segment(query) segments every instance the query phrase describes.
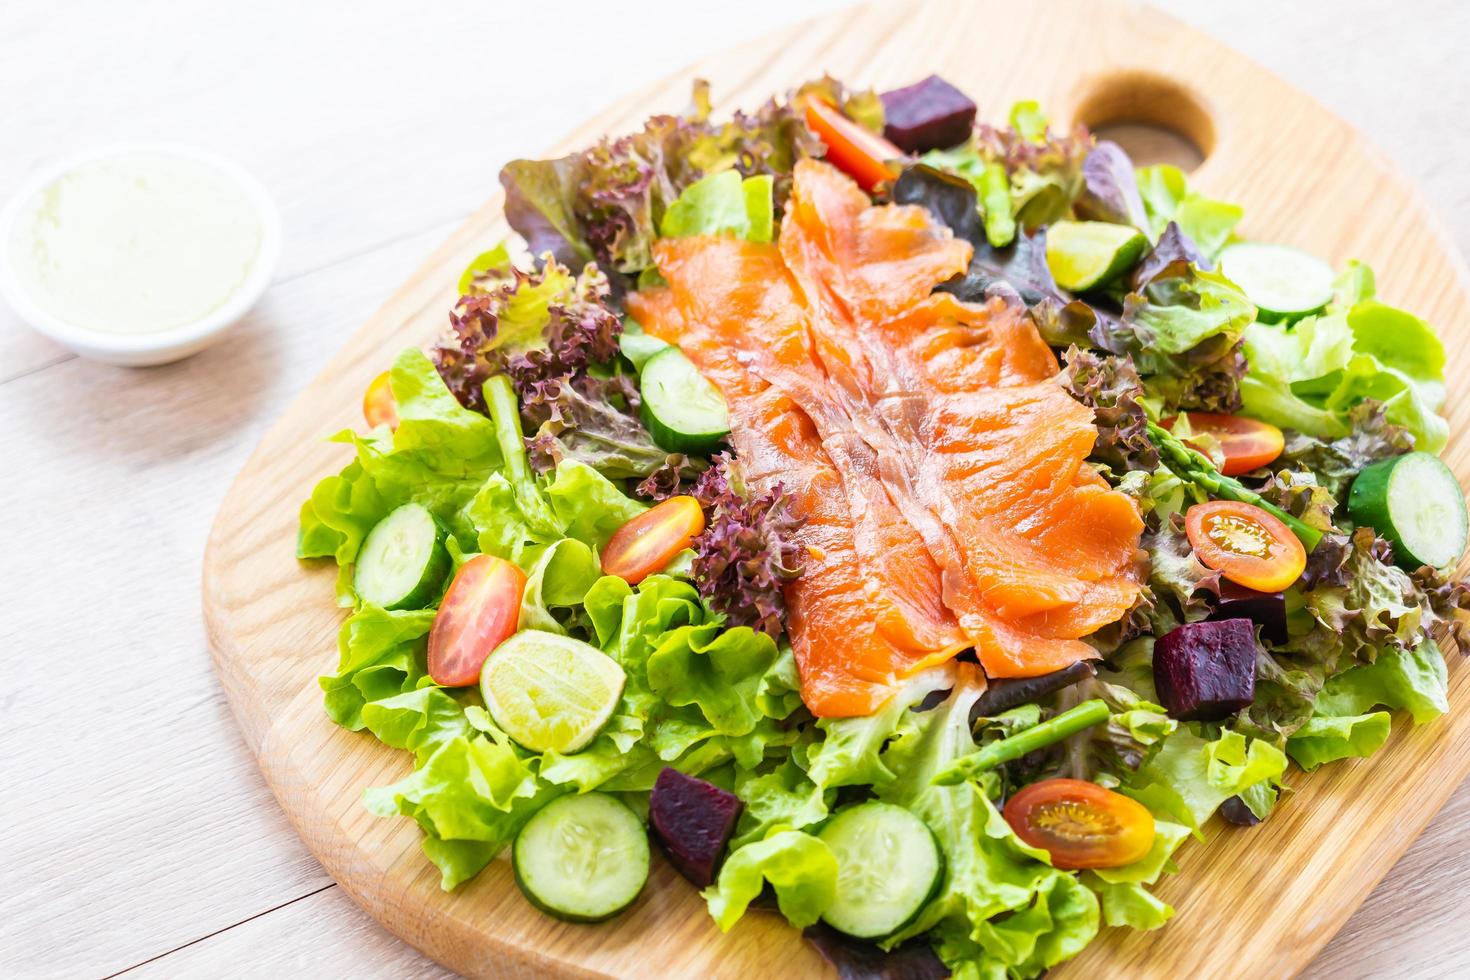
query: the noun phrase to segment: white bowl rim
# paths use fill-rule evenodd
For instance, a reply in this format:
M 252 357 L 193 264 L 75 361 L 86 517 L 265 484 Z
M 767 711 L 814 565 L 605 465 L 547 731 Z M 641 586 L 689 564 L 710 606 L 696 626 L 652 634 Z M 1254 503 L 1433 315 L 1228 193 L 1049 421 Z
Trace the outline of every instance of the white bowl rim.
M 282 234 L 279 212 L 264 185 L 235 162 L 217 152 L 182 143 L 146 140 L 108 143 L 68 155 L 42 167 L 25 180 L 0 211 L 0 295 L 28 325 L 73 349 L 119 355 L 159 353 L 189 346 L 218 334 L 242 317 L 257 302 L 271 283 L 280 255 Z M 133 334 L 110 333 L 82 327 L 57 317 L 36 303 L 18 278 L 9 250 L 23 207 L 54 181 L 81 164 L 134 153 L 153 153 L 193 160 L 213 167 L 239 187 L 250 200 L 262 226 L 260 246 L 249 274 L 226 302 L 199 319 L 166 330 Z

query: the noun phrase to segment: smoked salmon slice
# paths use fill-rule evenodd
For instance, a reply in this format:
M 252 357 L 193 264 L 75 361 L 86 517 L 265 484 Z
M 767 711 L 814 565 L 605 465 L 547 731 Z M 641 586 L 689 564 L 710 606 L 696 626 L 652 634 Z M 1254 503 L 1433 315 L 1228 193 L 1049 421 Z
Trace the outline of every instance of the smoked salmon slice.
M 1097 434 L 1089 411 L 1060 388 L 1056 359 L 1020 308 L 997 299 L 983 305 L 966 304 L 933 288 L 966 268 L 972 250 L 916 206 L 875 206 L 855 184 L 825 163 L 802 161 L 776 245 L 710 236 L 660 240 L 654 258 L 668 285 L 630 295 L 627 308 L 648 332 L 679 346 L 725 395 L 731 411 L 732 443 L 756 487 L 782 483 L 793 496 L 801 541 L 811 556 L 805 573 L 787 588 L 789 625 L 806 704 L 818 717 L 861 715 L 879 708 L 900 678 L 972 647 L 989 677 L 1047 674 L 1096 653 L 1082 638 L 1121 618 L 1138 596 L 1140 519 L 1130 498 L 1111 489 L 1085 462 Z

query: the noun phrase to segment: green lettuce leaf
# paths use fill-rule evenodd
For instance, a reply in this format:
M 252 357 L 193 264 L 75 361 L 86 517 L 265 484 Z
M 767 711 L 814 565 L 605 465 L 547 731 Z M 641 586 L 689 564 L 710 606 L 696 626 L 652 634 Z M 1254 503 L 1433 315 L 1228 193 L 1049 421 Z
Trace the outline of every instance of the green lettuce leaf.
M 1345 715 L 1358 714 L 1376 706 L 1408 711 L 1415 724 L 1431 721 L 1448 711 L 1448 675 L 1443 655 L 1433 642 L 1426 641 L 1411 649 L 1382 651 L 1372 663 L 1360 665 L 1334 676 L 1327 681 L 1317 701 L 1317 710 L 1324 715 Z
M 1354 716 L 1313 716 L 1289 738 L 1286 744 L 1286 751 L 1297 764 L 1309 771 L 1325 763 L 1351 757 L 1367 757 L 1376 752 L 1386 741 L 1390 732 L 1390 714 L 1380 711 Z
M 801 830 L 820 822 L 828 816 L 835 792 L 825 790 L 814 783 L 791 756 L 764 773 L 737 767 L 732 789 L 744 804 L 736 835 L 729 845 L 734 851 L 753 841 L 762 839 L 778 828 Z
M 834 719 L 819 719 L 815 725 L 826 736 L 810 751 L 808 771 L 813 784 L 824 789 L 853 785 L 885 786 L 896 776 L 883 762 L 881 755 L 886 746 L 898 734 L 898 727 L 908 711 L 931 694 L 951 687 L 954 682 L 953 671 L 943 667 L 924 671 L 907 680 L 878 710 L 868 716 Z
M 664 213 L 660 226 L 660 237 L 677 237 L 726 234 L 754 242 L 769 242 L 773 240 L 774 209 L 772 200 L 773 178 L 767 174 L 742 179 L 736 170 L 725 170 L 700 179 L 686 188 Z
M 1097 896 L 1101 906 L 1103 922 L 1108 926 L 1117 927 L 1124 926 L 1142 930 L 1150 930 L 1162 927 L 1174 915 L 1174 909 L 1138 883 L 1130 882 L 1115 883 L 1102 880 L 1091 874 L 1083 874 L 1083 880 Z
M 1176 167 L 1166 164 L 1137 168 L 1138 189 L 1155 238 L 1162 235 L 1169 222 L 1174 221 L 1183 233 L 1199 247 L 1207 257 L 1213 260 L 1231 239 L 1234 228 L 1243 215 L 1243 210 L 1235 205 L 1211 199 L 1188 189 L 1186 176 Z
M 592 467 L 574 459 L 564 459 L 557 465 L 553 478 L 545 491 L 546 498 L 563 534 L 600 551 L 619 527 L 647 509 L 646 505 L 626 495 L 612 482 Z
M 362 709 L 368 703 L 413 690 L 426 675 L 424 656 L 426 639 L 435 615 L 435 610 L 388 611 L 366 605 L 343 622 L 338 635 L 339 662 L 336 673 L 319 677 L 319 684 L 325 693 L 324 704 L 329 717 L 343 727 L 356 731 L 366 727 Z
M 650 689 L 667 703 L 676 707 L 696 705 L 713 728 L 724 735 L 747 735 L 764 715 L 756 701 L 762 679 L 778 658 L 776 644 L 767 634 L 742 627 L 722 630 L 719 622 L 678 628 L 663 636 L 645 664 Z
M 1448 711 L 1446 664 L 1436 644 L 1426 641 L 1411 649 L 1382 651 L 1372 663 L 1361 664 L 1328 678 L 1316 700 L 1311 717 L 1287 739 L 1286 752 L 1303 768 L 1309 770 L 1327 762 L 1345 758 L 1370 756 L 1385 743 L 1391 729 L 1389 712 L 1370 710 L 1379 706 L 1394 710 L 1407 710 L 1416 724 L 1431 720 Z
M 1181 355 L 1196 348 L 1207 339 L 1223 335 L 1233 344 L 1255 317 L 1255 309 L 1235 285 L 1221 276 L 1180 263 L 1175 273 L 1157 275 L 1140 293 L 1129 297 L 1124 316 L 1145 341 L 1134 356 L 1140 370 L 1146 374 L 1172 374 L 1170 363 L 1159 356 Z
M 602 575 L 600 564 L 593 549 L 575 538 L 563 538 L 544 549 L 528 570 L 519 617 L 519 629 L 534 629 L 561 634 L 569 632 L 554 610 L 574 610 L 579 608 L 588 590 Z
M 835 897 L 838 869 L 837 861 L 826 844 L 816 837 L 795 830 L 781 830 L 761 841 L 746 845 L 728 856 L 721 868 L 717 882 L 703 893 L 711 915 L 722 931 L 728 931 L 743 915 L 750 902 L 759 895 L 767 881 L 774 889 L 781 912 L 794 927 L 801 928 L 814 924 Z
M 474 732 L 462 706 L 441 687 L 431 686 L 407 691 L 398 695 L 366 703 L 362 707 L 361 714 L 365 727 L 386 745 L 414 752 L 419 763 L 425 761 L 447 742 L 456 738 L 472 736 Z
M 1325 313 L 1287 326 L 1253 323 L 1245 330 L 1244 351 L 1251 368 L 1240 387 L 1246 414 L 1322 439 L 1348 438 L 1358 420 L 1352 413 L 1366 402 L 1381 404 L 1386 422 L 1409 430 L 1418 449 L 1438 453 L 1448 439 L 1448 423 L 1437 413 L 1444 401 L 1444 349 L 1428 324 L 1414 316 L 1371 299 L 1371 272 L 1354 263 L 1337 280 L 1336 297 Z
M 501 732 L 454 737 L 444 742 L 409 776 L 393 785 L 365 790 L 364 805 L 377 816 L 404 815 L 413 818 L 423 831 L 425 855 L 441 869 L 441 887 L 448 891 L 479 872 L 514 836 L 536 810 L 563 791 L 537 779 L 531 768 Z
M 1165 739 L 1157 752 L 1120 791 L 1144 804 L 1152 812 L 1182 824 L 1198 835 L 1205 822 L 1224 801 L 1260 783 L 1279 784 L 1286 768 L 1286 754 L 1267 741 L 1248 738 L 1239 732 L 1227 731 L 1214 740 L 1206 740 L 1194 731 L 1182 728 Z

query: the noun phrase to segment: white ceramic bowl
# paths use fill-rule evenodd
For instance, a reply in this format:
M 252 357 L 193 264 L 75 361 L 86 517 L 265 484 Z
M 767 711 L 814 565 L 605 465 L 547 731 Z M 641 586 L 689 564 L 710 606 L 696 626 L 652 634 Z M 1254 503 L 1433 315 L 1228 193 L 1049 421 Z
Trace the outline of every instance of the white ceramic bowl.
M 220 339 L 257 301 L 268 287 L 278 262 L 281 245 L 281 225 L 276 207 L 262 184 L 230 160 L 218 154 L 191 146 L 164 142 L 124 142 L 97 147 L 56 161 L 31 176 L 0 212 L 0 296 L 28 325 L 85 357 L 111 363 L 136 366 L 163 364 L 195 354 Z M 261 233 L 259 249 L 247 277 L 224 303 L 196 321 L 161 331 L 128 334 L 109 333 L 81 327 L 58 318 L 38 304 L 17 274 L 14 261 L 7 253 L 25 206 L 54 181 L 81 164 L 135 152 L 162 154 L 204 163 L 225 176 L 248 198 L 259 220 Z

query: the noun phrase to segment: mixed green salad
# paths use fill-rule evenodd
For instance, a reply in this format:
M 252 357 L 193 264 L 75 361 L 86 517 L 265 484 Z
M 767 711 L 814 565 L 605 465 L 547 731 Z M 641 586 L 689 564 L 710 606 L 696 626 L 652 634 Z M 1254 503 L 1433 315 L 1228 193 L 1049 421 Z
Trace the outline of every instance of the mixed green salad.
M 467 883 L 508 847 L 518 886 L 539 909 L 571 921 L 605 920 L 636 903 L 650 873 L 650 839 L 702 893 L 717 927 L 729 931 L 752 907 L 772 907 L 849 970 L 921 976 L 1033 977 L 1082 950 L 1104 925 L 1158 929 L 1173 913 L 1152 891 L 1186 837 L 1203 838 L 1214 813 L 1243 829 L 1288 806 L 1286 772 L 1373 754 L 1388 738 L 1392 711 L 1426 723 L 1447 710 L 1444 646 L 1465 649 L 1466 591 L 1453 575 L 1467 540 L 1463 492 L 1437 455 L 1446 446 L 1444 349 L 1427 323 L 1378 299 L 1372 271 L 1238 236 L 1241 209 L 1209 197 L 1172 166 L 1135 167 L 1121 147 L 1078 130 L 1056 133 L 1035 103 L 1017 104 L 1004 125 L 977 124 L 975 104 L 939 78 L 878 96 L 825 79 L 718 123 L 701 85 L 689 111 L 557 160 L 515 160 L 502 170 L 507 216 L 526 246 L 497 245 L 466 269 L 446 333 L 429 352 L 405 350 L 366 393 L 366 431 L 339 433 L 354 457 L 302 505 L 298 557 L 336 561 L 342 622 L 337 669 L 319 679 L 330 719 L 414 756 L 413 774 L 363 796 L 373 814 L 413 818 L 446 890 Z M 770 243 L 779 235 L 799 160 L 826 159 L 882 203 L 918 205 L 975 248 L 968 272 L 939 287 L 965 301 L 1019 307 L 1060 357 L 1059 383 L 1096 416 L 1092 465 L 1143 517 L 1138 600 L 1118 623 L 1086 638 L 1097 657 L 1042 676 L 989 680 L 967 654 L 909 675 L 873 714 L 818 718 L 804 703 L 785 597 L 810 559 L 789 488 L 755 479 L 731 444 L 731 406 L 688 356 L 629 319 L 622 298 L 663 283 L 654 250 L 660 239 L 712 234 Z

